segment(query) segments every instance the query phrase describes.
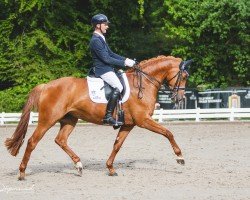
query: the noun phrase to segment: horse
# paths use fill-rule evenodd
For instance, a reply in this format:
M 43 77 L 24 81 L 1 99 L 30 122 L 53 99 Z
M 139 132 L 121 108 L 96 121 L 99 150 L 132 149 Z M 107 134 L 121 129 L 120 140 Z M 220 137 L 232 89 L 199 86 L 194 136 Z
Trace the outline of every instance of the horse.
M 68 145 L 67 140 L 79 119 L 92 123 L 102 125 L 102 120 L 105 113 L 106 105 L 102 103 L 95 103 L 91 101 L 88 92 L 88 87 L 86 78 L 67 77 L 63 77 L 44 84 L 36 85 L 30 92 L 28 98 L 24 106 L 20 120 L 12 137 L 6 139 L 5 145 L 12 156 L 16 156 L 24 141 L 28 126 L 31 109 L 36 109 L 39 114 L 37 125 L 32 135 L 28 140 L 26 149 L 19 167 L 19 180 L 25 180 L 25 171 L 32 152 L 48 130 L 58 122 L 60 123 L 60 129 L 55 139 L 55 143 L 59 145 L 71 158 L 80 176 L 82 175 L 83 166 L 80 159 Z M 142 61 L 133 68 L 129 69 L 125 72 L 130 86 L 130 95 L 127 101 L 123 104 L 123 108 L 125 115 L 124 123 L 120 128 L 114 143 L 112 151 L 106 163 L 110 176 L 116 176 L 117 174 L 113 166 L 114 160 L 122 145 L 131 130 L 136 126 L 147 129 L 155 133 L 162 135 L 168 139 L 177 157 L 177 163 L 184 165 L 185 163 L 181 150 L 177 144 L 172 133 L 166 128 L 155 121 L 152 117 L 157 99 L 157 93 L 164 81 L 166 81 L 172 93 L 173 101 L 178 102 L 182 101 L 185 91 L 185 87 L 188 76 L 187 68 L 192 62 L 169 56 L 159 56 Z

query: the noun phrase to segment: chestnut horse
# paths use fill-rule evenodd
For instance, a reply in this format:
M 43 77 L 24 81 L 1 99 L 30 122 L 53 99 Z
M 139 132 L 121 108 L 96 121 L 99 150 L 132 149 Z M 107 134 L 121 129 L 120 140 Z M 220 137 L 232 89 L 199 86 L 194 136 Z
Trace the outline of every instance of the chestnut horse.
M 23 109 L 20 121 L 16 129 L 11 138 L 6 139 L 5 144 L 11 155 L 16 156 L 23 143 L 27 131 L 30 113 L 33 108 L 37 109 L 39 114 L 37 127 L 31 137 L 29 138 L 25 152 L 19 168 L 20 172 L 19 180 L 25 179 L 25 171 L 32 152 L 38 143 L 49 129 L 58 122 L 60 123 L 60 130 L 55 139 L 55 143 L 59 145 L 70 157 L 73 161 L 77 170 L 80 175 L 82 174 L 82 164 L 78 155 L 75 154 L 67 144 L 67 140 L 79 119 L 89 122 L 101 125 L 106 108 L 106 104 L 98 104 L 91 101 L 88 92 L 87 80 L 82 78 L 64 77 L 50 82 L 46 84 L 42 84 L 35 87 L 30 93 L 27 101 Z M 113 166 L 115 157 L 132 128 L 136 125 L 162 135 L 168 139 L 177 157 L 177 162 L 184 165 L 184 161 L 181 151 L 176 142 L 171 132 L 163 126 L 159 124 L 151 118 L 153 114 L 158 92 L 164 80 L 167 80 L 169 88 L 172 90 L 175 101 L 179 101 L 183 98 L 186 82 L 188 75 L 186 68 L 190 63 L 187 61 L 181 61 L 181 59 L 169 56 L 159 56 L 154 58 L 141 62 L 133 68 L 129 69 L 126 73 L 130 87 L 130 94 L 129 98 L 123 105 L 123 109 L 125 113 L 125 123 L 120 128 L 113 147 L 111 154 L 106 163 L 110 175 L 117 175 Z

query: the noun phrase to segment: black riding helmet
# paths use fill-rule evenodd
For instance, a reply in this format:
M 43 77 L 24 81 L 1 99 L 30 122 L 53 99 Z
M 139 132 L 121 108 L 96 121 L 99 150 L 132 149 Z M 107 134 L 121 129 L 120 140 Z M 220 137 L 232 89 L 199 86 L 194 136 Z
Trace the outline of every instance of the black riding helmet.
M 96 14 L 98 15 L 94 15 L 91 20 L 91 24 L 95 27 L 97 24 L 106 23 L 104 22 L 109 23 L 110 23 L 106 15 L 102 14 Z

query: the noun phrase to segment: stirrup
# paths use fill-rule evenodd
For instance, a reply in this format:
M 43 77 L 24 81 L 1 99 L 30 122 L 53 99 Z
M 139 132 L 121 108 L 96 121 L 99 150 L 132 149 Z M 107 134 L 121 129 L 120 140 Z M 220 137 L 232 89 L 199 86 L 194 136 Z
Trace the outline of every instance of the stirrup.
M 103 124 L 107 124 L 113 126 L 119 126 L 123 125 L 123 122 L 117 121 L 112 117 L 108 117 L 110 118 L 104 118 L 103 120 Z

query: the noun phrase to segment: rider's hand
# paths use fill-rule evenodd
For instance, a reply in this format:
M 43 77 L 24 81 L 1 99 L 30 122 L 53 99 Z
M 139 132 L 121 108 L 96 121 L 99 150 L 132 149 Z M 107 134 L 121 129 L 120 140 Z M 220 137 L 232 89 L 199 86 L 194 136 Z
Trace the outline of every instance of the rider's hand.
M 131 59 L 127 58 L 126 58 L 125 62 L 125 66 L 132 67 L 135 65 L 135 61 Z

